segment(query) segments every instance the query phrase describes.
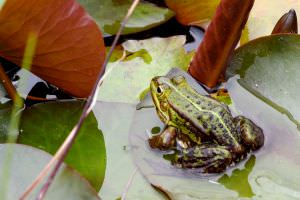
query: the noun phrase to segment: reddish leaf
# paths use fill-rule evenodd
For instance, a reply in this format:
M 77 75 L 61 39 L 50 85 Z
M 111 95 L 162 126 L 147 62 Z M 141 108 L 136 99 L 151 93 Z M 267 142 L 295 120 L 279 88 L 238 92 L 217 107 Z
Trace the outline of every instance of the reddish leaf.
M 193 59 L 190 66 L 189 70 L 190 74 L 194 77 L 199 81 L 205 84 L 209 87 L 215 87 L 218 81 L 223 74 L 226 69 L 228 61 L 241 35 L 241 32 L 248 18 L 249 13 L 253 5 L 254 0 L 222 0 L 218 7 L 215 15 L 205 34 L 203 41 L 199 47 L 196 54 Z
M 298 27 L 296 11 L 293 9 L 291 9 L 288 13 L 284 14 L 279 20 L 275 26 L 272 32 L 272 34 L 287 33 L 298 33 Z
M 105 51 L 102 36 L 96 24 L 92 19 L 75 0 L 7 0 L 0 12 L 0 56 L 1 56 L 21 66 L 24 49 L 28 36 L 32 32 L 37 33 L 38 38 L 36 50 L 31 71 L 38 76 L 64 90 L 71 95 L 79 97 L 87 97 L 89 94 L 100 70 L 105 56 Z

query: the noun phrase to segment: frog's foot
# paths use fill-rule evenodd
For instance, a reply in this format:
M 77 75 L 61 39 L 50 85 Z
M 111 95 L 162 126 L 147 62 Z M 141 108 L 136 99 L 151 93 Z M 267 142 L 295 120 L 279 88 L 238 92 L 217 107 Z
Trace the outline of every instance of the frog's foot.
M 149 144 L 151 148 L 156 148 L 162 150 L 168 150 L 174 148 L 176 145 L 176 141 L 177 131 L 175 127 L 169 126 L 168 126 L 159 134 L 152 137 L 148 139 Z
M 255 124 L 249 119 L 245 117 L 241 116 L 236 116 L 238 117 L 234 118 L 234 122 L 236 126 L 237 132 L 241 134 L 241 139 L 243 144 L 250 149 L 254 151 L 255 150 L 259 149 L 264 143 L 264 135 L 262 129 Z
M 232 164 L 232 156 L 230 152 L 231 151 L 228 151 L 226 147 L 222 146 L 218 146 L 217 144 L 201 144 L 203 145 L 198 145 L 194 147 L 186 149 L 182 149 L 182 151 L 177 155 L 177 159 L 175 159 L 172 163 L 179 167 L 184 168 L 202 168 L 203 172 L 208 173 L 218 173 L 224 171 L 228 165 Z

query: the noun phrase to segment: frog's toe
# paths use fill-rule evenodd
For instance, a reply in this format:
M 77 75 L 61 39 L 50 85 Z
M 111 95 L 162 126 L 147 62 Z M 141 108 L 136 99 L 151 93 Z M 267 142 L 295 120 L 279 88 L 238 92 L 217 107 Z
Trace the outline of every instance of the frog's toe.
M 184 168 L 202 168 L 203 172 L 210 173 L 218 173 L 224 171 L 228 165 L 232 164 L 232 158 L 231 154 L 226 148 L 226 147 L 214 145 L 199 145 L 201 146 L 196 146 L 192 148 L 185 149 L 177 158 L 174 162 L 177 166 Z

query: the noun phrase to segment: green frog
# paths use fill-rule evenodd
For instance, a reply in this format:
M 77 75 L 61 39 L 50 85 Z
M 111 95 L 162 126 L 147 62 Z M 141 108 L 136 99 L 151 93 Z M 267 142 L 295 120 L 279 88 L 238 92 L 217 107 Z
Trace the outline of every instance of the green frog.
M 228 107 L 224 104 L 208 96 L 202 95 L 196 92 L 188 83 L 182 75 L 177 75 L 169 79 L 163 76 L 153 78 L 150 85 L 150 89 L 153 101 L 155 105 L 158 116 L 166 126 L 162 132 L 150 138 L 148 142 L 150 147 L 162 150 L 167 150 L 176 149 L 176 154 L 175 158 L 171 163 L 182 168 L 201 168 L 203 172 L 210 173 L 218 173 L 224 171 L 227 167 L 239 161 L 245 157 L 248 152 L 259 149 L 264 143 L 264 135 L 262 129 L 244 116 L 233 117 Z

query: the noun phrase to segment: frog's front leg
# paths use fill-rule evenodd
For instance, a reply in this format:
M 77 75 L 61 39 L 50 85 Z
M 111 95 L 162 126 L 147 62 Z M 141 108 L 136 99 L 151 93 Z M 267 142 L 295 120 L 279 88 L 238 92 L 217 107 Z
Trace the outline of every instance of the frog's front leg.
M 152 137 L 148 139 L 149 144 L 151 148 L 156 148 L 162 150 L 168 150 L 178 148 L 187 148 L 195 145 L 195 144 L 187 135 L 180 132 L 179 129 L 173 126 L 168 125 L 165 128 L 161 133 Z
M 237 132 L 238 133 L 241 135 L 241 141 L 246 148 L 249 149 L 254 150 L 252 151 L 259 149 L 264 143 L 264 135 L 262 129 L 255 124 L 249 119 L 243 116 L 238 116 L 233 119 L 235 124 Z
M 162 150 L 167 150 L 171 149 L 176 146 L 176 140 L 177 132 L 177 128 L 176 128 L 172 126 L 166 126 L 164 130 L 159 134 L 152 137 L 148 139 L 149 144 L 151 148 L 156 148 Z
M 203 172 L 210 173 L 218 173 L 224 171 L 228 165 L 232 164 L 232 156 L 230 151 L 224 146 L 220 146 L 214 143 L 205 143 L 207 144 L 198 145 L 185 149 L 181 149 L 181 151 L 180 152 L 176 154 L 176 158 L 173 162 L 173 164 L 179 167 L 184 168 L 202 168 Z

